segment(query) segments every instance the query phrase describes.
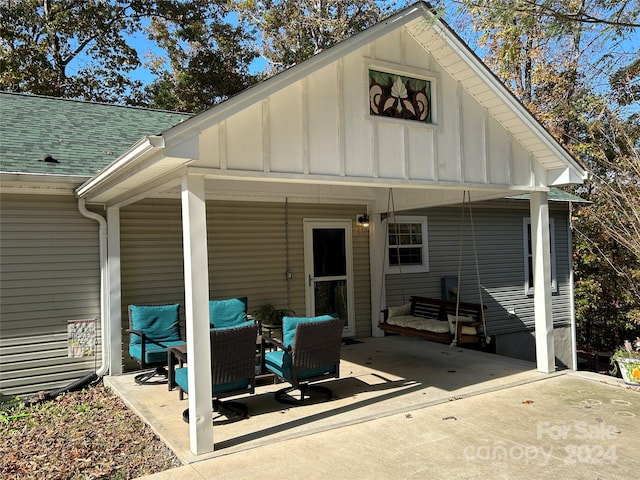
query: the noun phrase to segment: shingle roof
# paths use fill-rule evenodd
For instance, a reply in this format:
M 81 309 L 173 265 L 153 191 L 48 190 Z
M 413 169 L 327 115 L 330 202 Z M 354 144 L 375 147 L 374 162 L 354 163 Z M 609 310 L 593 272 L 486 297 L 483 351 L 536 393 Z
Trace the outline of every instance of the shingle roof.
M 550 188 L 548 195 L 548 200 L 551 201 L 565 202 L 582 203 L 591 203 L 591 202 L 582 198 L 572 194 L 564 191 L 558 188 Z M 527 193 L 508 197 L 512 199 L 518 199 L 529 200 L 531 195 Z
M 94 103 L 48 97 L 0 92 L 0 172 L 92 176 L 117 158 L 142 137 L 149 135 L 157 135 L 192 116 L 179 113 L 123 106 Z M 43 161 L 48 156 L 52 157 L 60 163 Z

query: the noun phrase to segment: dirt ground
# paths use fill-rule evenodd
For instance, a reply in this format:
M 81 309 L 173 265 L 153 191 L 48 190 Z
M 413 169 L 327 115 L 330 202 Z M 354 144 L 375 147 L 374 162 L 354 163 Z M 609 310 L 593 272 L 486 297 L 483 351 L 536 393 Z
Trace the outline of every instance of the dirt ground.
M 112 392 L 100 382 L 82 391 L 63 394 L 54 399 L 26 406 L 22 402 L 11 406 L 5 404 L 0 410 L 0 479 L 20 479 L 131 479 L 179 466 L 180 462 L 169 448 Z

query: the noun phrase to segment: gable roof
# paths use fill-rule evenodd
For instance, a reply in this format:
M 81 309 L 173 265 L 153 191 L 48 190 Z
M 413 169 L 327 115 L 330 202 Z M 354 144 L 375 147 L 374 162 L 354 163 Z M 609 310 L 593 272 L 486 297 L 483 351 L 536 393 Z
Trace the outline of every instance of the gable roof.
M 24 173 L 91 177 L 124 153 L 134 143 L 142 137 L 151 133 L 158 134 L 189 118 L 190 114 L 104 104 L 41 96 L 0 92 L 0 173 Z M 43 161 L 48 155 L 59 163 Z
M 512 134 L 514 139 L 525 147 L 544 168 L 550 172 L 549 184 L 564 184 L 579 183 L 586 178 L 585 167 L 564 148 L 446 22 L 435 14 L 429 3 L 418 1 L 393 15 L 274 76 L 201 113 L 183 125 L 170 129 L 164 136 L 168 142 L 173 136 L 177 142 L 197 131 L 224 120 L 356 50 L 401 27 L 427 51 L 432 55 L 437 62 L 499 122 Z
M 136 144 L 124 155 L 76 190 L 76 194 L 92 202 L 127 202 L 145 196 L 144 185 L 157 192 L 173 173 L 183 168 L 205 167 L 200 173 L 212 178 L 243 180 L 249 178 L 264 182 L 299 181 L 341 185 L 350 184 L 366 187 L 392 187 L 437 185 L 445 188 L 466 185 L 494 189 L 496 199 L 501 193 L 496 190 L 522 189 L 580 183 L 588 176 L 586 170 L 534 117 L 447 24 L 434 15 L 427 3 L 421 1 L 314 56 L 252 87 L 200 114 L 164 132 L 161 137 L 148 136 Z M 519 148 L 517 166 L 491 166 L 496 171 L 503 170 L 514 176 L 507 180 L 491 179 L 470 180 L 462 175 L 465 165 L 457 165 L 454 178 L 437 175 L 427 178 L 414 178 L 408 173 L 398 175 L 394 167 L 382 173 L 378 170 L 376 154 L 362 150 L 348 157 L 340 156 L 340 172 L 323 169 L 313 172 L 306 166 L 299 168 L 305 154 L 294 157 L 291 152 L 306 148 L 304 133 L 287 132 L 286 138 L 273 138 L 274 131 L 269 129 L 273 110 L 299 111 L 305 104 L 298 96 L 298 105 L 292 110 L 285 97 L 308 79 L 315 77 L 359 51 L 364 55 L 396 63 L 400 69 L 402 65 L 386 51 L 378 58 L 376 52 L 366 53 L 364 49 L 395 34 L 412 38 L 458 86 L 461 97 L 467 94 L 477 102 L 479 114 L 500 125 L 507 133 L 503 143 Z M 464 142 L 463 128 L 451 121 L 443 130 L 448 131 L 452 141 Z M 277 158 L 279 169 L 274 169 L 268 156 L 273 147 L 287 156 Z M 227 155 L 218 159 L 203 158 L 202 145 L 207 145 L 209 155 Z M 510 162 L 507 151 L 493 157 L 497 162 Z M 441 157 L 452 163 L 461 159 L 444 152 Z M 343 90 L 331 101 L 340 102 L 348 96 Z M 252 126 L 236 128 L 245 119 L 250 119 Z M 295 139 L 298 150 L 289 149 L 290 141 Z M 407 152 L 394 152 L 396 158 L 406 157 Z M 351 111 L 352 119 L 365 113 Z M 264 135 L 270 136 L 266 145 L 261 139 Z M 282 142 L 286 143 L 287 151 L 283 151 Z M 464 149 L 461 144 L 450 148 Z M 277 118 L 281 124 L 288 119 Z M 358 171 L 353 176 L 344 173 Z M 457 129 L 459 139 L 452 133 Z M 358 169 L 366 163 L 366 169 Z M 531 181 L 535 177 L 539 185 Z M 457 98 L 458 104 L 465 99 Z

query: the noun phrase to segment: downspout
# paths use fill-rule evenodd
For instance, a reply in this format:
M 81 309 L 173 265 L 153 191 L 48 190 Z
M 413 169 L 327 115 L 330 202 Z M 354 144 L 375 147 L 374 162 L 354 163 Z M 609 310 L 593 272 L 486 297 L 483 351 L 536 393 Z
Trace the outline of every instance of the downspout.
M 100 284 L 100 308 L 102 355 L 102 359 L 100 368 L 96 370 L 95 375 L 100 378 L 109 372 L 109 348 L 110 328 L 107 311 L 107 304 L 106 300 L 109 294 L 108 285 L 107 252 L 107 223 L 105 218 L 97 214 L 86 209 L 84 197 L 78 200 L 78 210 L 80 214 L 86 218 L 95 220 L 99 225 L 99 246 L 100 268 L 101 275 Z

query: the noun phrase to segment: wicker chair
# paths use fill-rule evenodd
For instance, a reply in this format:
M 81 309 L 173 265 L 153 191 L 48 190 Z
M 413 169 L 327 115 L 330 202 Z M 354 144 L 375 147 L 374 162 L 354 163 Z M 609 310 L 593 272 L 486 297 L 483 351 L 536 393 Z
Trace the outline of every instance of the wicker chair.
M 279 377 L 291 385 L 276 392 L 276 399 L 281 402 L 294 405 L 299 405 L 319 399 L 330 400 L 334 393 L 328 388 L 310 383 L 331 378 L 339 378 L 340 353 L 344 324 L 342 320 L 333 316 L 326 315 L 318 317 L 284 317 L 282 324 L 283 342 L 274 339 L 270 341 L 281 350 L 270 351 L 265 354 L 265 367 Z M 289 394 L 295 390 L 300 390 L 299 400 Z
M 147 304 L 143 305 L 129 305 L 128 309 L 129 315 L 129 327 L 126 331 L 130 334 L 129 355 L 139 363 L 141 370 L 145 370 L 151 367 L 157 367 L 153 370 L 136 375 L 135 380 L 137 384 L 149 383 L 154 376 L 158 375 L 164 378 L 160 381 L 154 381 L 154 383 L 163 383 L 167 377 L 167 356 L 168 348 L 172 346 L 184 345 L 180 332 L 179 304 Z
M 236 402 L 221 402 L 221 398 L 245 394 L 253 394 L 255 390 L 255 353 L 257 333 L 257 326 L 253 322 L 245 326 L 225 329 L 214 329 L 210 330 L 211 352 L 212 398 L 213 411 L 222 414 L 230 421 L 240 420 L 248 417 L 248 409 L 246 405 Z M 188 393 L 188 367 L 175 369 L 175 381 L 180 390 L 180 399 L 184 398 L 182 393 Z M 189 417 L 188 408 L 183 413 L 183 418 L 187 423 Z

